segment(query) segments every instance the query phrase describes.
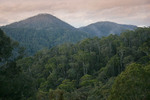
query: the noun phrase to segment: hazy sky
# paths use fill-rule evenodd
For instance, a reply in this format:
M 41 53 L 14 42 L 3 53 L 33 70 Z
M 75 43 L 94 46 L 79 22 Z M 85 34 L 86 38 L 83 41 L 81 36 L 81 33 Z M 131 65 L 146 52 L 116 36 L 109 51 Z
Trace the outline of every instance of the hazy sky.
M 94 22 L 101 21 L 111 21 L 123 24 L 131 24 L 141 26 L 150 26 L 150 0 L 0 0 L 0 25 L 4 25 L 17 21 L 36 15 L 40 13 L 47 13 L 51 14 L 76 27 L 84 26 Z

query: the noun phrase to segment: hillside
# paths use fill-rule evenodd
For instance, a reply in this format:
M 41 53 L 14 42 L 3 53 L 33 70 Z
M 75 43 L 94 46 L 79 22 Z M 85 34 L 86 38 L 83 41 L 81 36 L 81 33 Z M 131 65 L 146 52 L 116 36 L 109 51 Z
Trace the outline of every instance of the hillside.
M 30 57 L 22 57 L 22 53 L 19 51 L 15 51 L 18 53 L 18 57 L 14 58 L 12 54 L 14 50 L 18 48 L 18 46 L 14 46 L 14 41 L 11 40 L 4 32 L 0 30 L 0 46 L 1 44 L 0 53 L 0 63 L 2 63 L 0 72 L 0 100 L 131 100 L 149 100 L 150 98 L 150 59 L 150 28 L 138 28 L 133 31 L 127 31 L 119 35 L 110 35 L 106 37 L 98 38 L 99 37 L 85 39 L 75 44 L 65 44 L 54 47 L 48 50 L 46 49 L 41 51 Z
M 4 32 L 13 39 L 19 42 L 21 46 L 25 47 L 27 55 L 31 55 L 35 54 L 38 50 L 40 50 L 44 48 L 50 48 L 56 45 L 62 44 L 67 42 L 70 43 L 74 43 L 80 40 L 84 39 L 88 37 L 91 37 L 91 35 L 90 35 L 85 32 L 80 31 L 63 21 L 49 14 L 40 14 L 38 15 L 37 15 L 21 21 L 13 23 L 12 24 L 1 27 Z
M 132 30 L 136 28 L 136 26 L 130 25 L 123 25 L 111 22 L 99 22 L 92 24 L 88 25 L 88 26 L 77 29 L 63 21 L 59 19 L 52 15 L 48 14 L 40 14 L 35 16 L 34 16 L 21 21 L 17 22 L 4 26 L 1 27 L 4 32 L 13 39 L 19 42 L 21 46 L 25 47 L 26 49 L 26 53 L 29 57 L 29 55 L 34 55 L 36 52 L 45 48 L 51 48 L 57 45 L 59 45 L 65 43 L 75 43 L 86 38 L 98 36 L 98 37 L 107 36 L 112 33 L 115 34 L 119 34 L 124 31 L 127 30 Z
M 82 31 L 87 32 L 91 34 L 92 35 L 100 37 L 105 36 L 107 36 L 111 34 L 119 34 L 124 31 L 129 30 L 135 30 L 133 29 L 137 28 L 137 26 L 131 25 L 119 24 L 112 22 L 106 21 L 102 21 L 104 22 L 97 22 L 84 27 L 78 28 Z
M 98 37 L 107 36 L 112 33 L 113 34 L 119 34 L 124 31 L 127 30 L 132 30 L 136 28 L 136 26 L 130 25 L 123 25 L 111 22 L 99 22 L 92 24 L 88 25 L 88 26 L 77 29 L 63 21 L 59 19 L 52 15 L 48 14 L 40 14 L 35 16 L 34 16 L 21 21 L 17 22 L 4 26 L 1 27 L 4 32 L 13 39 L 19 42 L 21 46 L 25 47 L 26 49 L 26 54 L 28 55 L 32 55 L 36 53 L 36 52 L 45 48 L 51 48 L 57 45 L 59 45 L 65 43 L 75 43 L 86 38 L 98 36 Z
M 119 36 L 115 35 L 109 35 L 108 37 L 98 38 L 92 38 L 83 40 L 76 44 L 67 44 L 55 47 L 49 50 L 45 50 L 38 52 L 35 56 L 22 59 L 17 61 L 17 66 L 20 66 L 25 74 L 33 80 L 35 84 L 29 87 L 36 88 L 34 90 L 36 94 L 31 95 L 36 96 L 36 100 L 41 100 L 43 99 L 48 100 L 60 98 L 57 100 L 119 100 L 130 100 L 131 96 L 133 100 L 137 98 L 140 100 L 144 99 L 145 100 L 149 100 L 150 94 L 149 95 L 150 87 L 150 78 L 149 80 L 150 70 L 150 28 L 139 28 L 134 31 L 130 31 L 123 33 Z

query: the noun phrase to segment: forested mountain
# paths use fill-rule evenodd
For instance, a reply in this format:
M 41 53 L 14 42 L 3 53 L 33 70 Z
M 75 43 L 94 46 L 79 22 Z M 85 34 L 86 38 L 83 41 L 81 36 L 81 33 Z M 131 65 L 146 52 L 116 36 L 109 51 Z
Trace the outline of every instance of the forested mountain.
M 57 45 L 68 42 L 74 43 L 80 40 L 84 39 L 88 37 L 90 37 L 92 36 L 86 33 L 87 32 L 82 32 L 68 24 L 62 21 L 54 16 L 47 14 L 40 14 L 27 19 L 26 19 L 22 21 L 16 22 L 9 25 L 3 26 L 2 28 L 5 33 L 13 39 L 17 41 L 23 46 L 26 48 L 26 52 L 28 55 L 32 55 L 36 53 L 37 51 L 42 49 L 45 48 L 50 48 L 56 45 Z
M 85 39 L 75 44 L 65 44 L 54 47 L 50 49 L 46 49 L 35 54 L 34 56 L 16 60 L 15 63 L 15 67 L 10 63 L 10 67 L 2 66 L 3 70 L 0 71 L 0 99 L 3 100 L 149 100 L 150 98 L 150 61 L 150 28 L 138 28 L 134 31 L 129 31 L 123 32 L 120 36 L 116 35 L 110 35 L 107 37 L 97 38 L 99 37 Z M 5 37 L 0 40 L 6 41 Z M 14 68 L 16 69 L 5 70 L 10 68 Z M 12 74 L 16 71 L 19 74 Z M 5 51 L 0 51 L 1 54 Z M 12 77 L 13 81 L 10 80 Z M 7 43 L 5 47 L 7 47 Z
M 115 23 L 109 22 L 105 22 L 97 23 L 97 25 L 89 25 L 88 28 L 83 28 L 77 29 L 51 15 L 45 14 L 41 14 L 31 18 L 2 27 L 5 32 L 0 29 L 0 100 L 150 100 L 150 39 L 150 27 L 140 28 L 136 28 L 136 26 L 120 25 Z M 25 56 L 24 50 L 23 45 L 27 50 L 28 55 L 36 54 L 33 56 Z M 105 33 L 105 32 L 109 34 L 99 34 L 98 31 Z M 16 40 L 20 42 L 21 47 L 17 41 L 13 41 Z M 123 29 L 132 29 L 125 31 Z M 44 50 L 37 51 L 41 49 Z M 121 31 L 123 31 L 120 35 Z M 42 49 L 46 47 L 46 49 Z M 107 37 L 100 37 L 105 36 Z
M 111 33 L 115 34 L 119 34 L 123 31 L 128 29 L 131 30 L 136 28 L 136 26 L 128 25 L 122 25 L 110 22 L 100 22 L 93 24 L 86 26 L 88 27 L 83 27 L 78 29 L 55 17 L 55 16 L 48 14 L 41 14 L 37 15 L 21 21 L 13 23 L 12 24 L 1 27 L 4 32 L 13 39 L 19 42 L 21 46 L 25 47 L 26 49 L 26 53 L 27 55 L 31 55 L 35 54 L 38 50 L 40 50 L 44 48 L 51 48 L 57 45 L 59 45 L 65 43 L 75 43 L 86 38 L 98 36 L 98 37 L 107 36 Z
M 127 30 L 135 30 L 133 29 L 137 28 L 137 26 L 131 25 L 119 24 L 112 22 L 106 21 L 102 21 L 104 22 L 97 22 L 84 27 L 78 28 L 81 30 L 85 32 L 87 32 L 95 36 L 102 37 L 103 36 L 107 36 L 111 34 L 119 34 L 124 31 Z

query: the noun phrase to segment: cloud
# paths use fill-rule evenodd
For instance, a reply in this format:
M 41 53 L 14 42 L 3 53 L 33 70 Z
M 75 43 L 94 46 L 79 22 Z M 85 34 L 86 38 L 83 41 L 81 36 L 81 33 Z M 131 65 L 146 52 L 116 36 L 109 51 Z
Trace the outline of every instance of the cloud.
M 8 20 L 4 18 L 0 18 L 0 24 L 4 24 L 10 22 Z
M 39 13 L 48 13 L 52 14 L 65 21 L 77 27 L 84 25 L 86 25 L 93 22 L 107 20 L 114 21 L 119 23 L 123 23 L 139 25 L 145 25 L 150 26 L 149 14 L 150 8 L 150 0 L 24 0 L 0 0 L 0 14 L 1 12 L 0 19 L 0 25 L 7 24 L 12 22 L 21 20 L 28 17 L 35 15 Z M 5 17 L 5 22 L 4 20 Z

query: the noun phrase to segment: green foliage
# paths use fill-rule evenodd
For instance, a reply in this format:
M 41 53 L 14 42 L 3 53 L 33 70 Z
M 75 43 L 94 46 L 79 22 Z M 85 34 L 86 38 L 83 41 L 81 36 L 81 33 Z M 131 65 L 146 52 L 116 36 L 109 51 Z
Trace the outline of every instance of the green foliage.
M 116 79 L 112 87 L 111 94 L 109 98 L 109 100 L 131 100 L 129 99 L 138 100 L 142 100 L 142 99 L 146 100 L 150 99 L 150 78 L 149 80 L 150 71 L 145 69 L 149 69 L 150 67 L 149 65 L 146 67 L 145 68 L 141 65 L 133 63 L 134 64 L 129 65 L 124 72 L 121 73 Z
M 68 79 L 66 79 L 61 82 L 63 83 L 59 85 L 58 88 L 65 91 L 70 92 L 72 92 L 75 88 L 75 81 L 71 81 Z
M 92 76 L 87 74 L 83 76 L 82 76 L 80 80 L 80 86 L 85 86 L 94 85 L 95 82 L 96 84 L 96 80 L 92 78 Z
M 111 35 L 107 37 L 100 38 L 96 37 L 94 38 L 86 39 L 75 44 L 65 44 L 53 47 L 53 48 L 40 51 L 33 56 L 17 60 L 14 69 L 12 68 L 9 72 L 7 69 L 7 73 L 9 76 L 15 74 L 14 80 L 18 80 L 14 84 L 18 84 L 16 87 L 10 84 L 11 82 L 7 80 L 2 82 L 9 84 L 0 90 L 6 91 L 4 90 L 9 85 L 18 89 L 19 92 L 13 92 L 19 94 L 16 96 L 10 96 L 10 98 L 15 97 L 16 99 L 19 95 L 19 98 L 27 100 L 63 100 L 108 100 L 108 96 L 110 100 L 125 100 L 132 99 L 136 100 L 145 99 L 149 99 L 149 74 L 150 76 L 149 69 L 150 61 L 149 48 L 150 28 L 139 28 L 134 31 L 127 31 L 123 33 L 119 36 L 115 35 Z M 11 92 L 4 92 L 0 95 L 11 93 L 16 90 L 11 90 Z M 0 80 L 5 80 L 6 77 L 2 75 Z M 20 93 L 24 94 L 20 98 Z M 19 79 L 25 83 L 18 81 Z M 25 86 L 28 88 L 21 88 Z M 20 77 L 18 76 L 22 76 L 21 80 Z M 2 72 L 5 73 L 6 70 Z M 16 71 L 18 73 L 16 76 Z
M 34 86 L 33 82 L 32 77 L 30 77 L 24 73 L 22 71 L 21 67 L 16 65 L 16 60 L 18 60 L 22 58 L 23 50 L 21 50 L 17 43 L 13 41 L 0 30 L 0 36 L 1 34 L 0 41 L 0 100 L 25 100 L 30 97 L 33 96 L 34 92 Z
M 13 44 L 12 40 L 8 37 L 7 37 L 5 33 L 0 29 L 0 62 L 8 58 L 8 56 L 9 58 L 12 53 L 13 48 Z
M 36 84 L 37 92 L 42 91 L 45 93 L 47 93 L 43 95 L 48 99 L 48 95 L 52 96 L 54 100 L 60 97 L 67 100 L 100 100 L 98 99 L 106 100 L 113 93 L 109 92 L 112 91 L 111 88 L 115 80 L 119 80 L 118 77 L 120 77 L 120 73 L 125 70 L 127 66 L 134 62 L 147 66 L 149 63 L 149 59 L 150 59 L 148 51 L 150 34 L 149 35 L 150 29 L 148 28 L 140 28 L 133 31 L 128 31 L 123 33 L 119 36 L 115 35 L 111 35 L 107 37 L 99 38 L 96 37 L 92 39 L 86 39 L 75 44 L 66 44 L 54 47 L 49 50 L 45 50 L 38 52 L 35 56 L 23 59 L 18 61 L 18 64 L 21 66 L 25 73 L 28 73 L 34 80 Z M 133 85 L 140 84 L 140 85 L 144 84 L 139 82 L 139 78 L 135 78 L 136 81 L 133 82 Z M 63 92 L 63 94 L 55 92 L 58 89 Z M 129 70 L 130 77 L 134 76 Z M 126 80 L 122 82 L 126 85 Z M 140 87 L 137 91 L 141 92 Z M 122 89 L 121 85 L 118 89 Z M 142 74 L 143 72 L 136 74 Z M 140 76 L 143 77 L 148 77 L 146 76 Z M 131 79 L 128 77 L 129 81 Z M 116 85 L 116 87 L 118 86 L 120 85 Z M 122 88 L 125 89 L 126 87 Z M 133 79 L 131 82 L 132 83 Z M 124 96 L 119 96 L 122 97 Z
M 52 100 L 64 100 L 64 96 L 63 98 L 64 92 L 61 90 L 57 89 L 55 90 L 49 90 L 49 99 Z

